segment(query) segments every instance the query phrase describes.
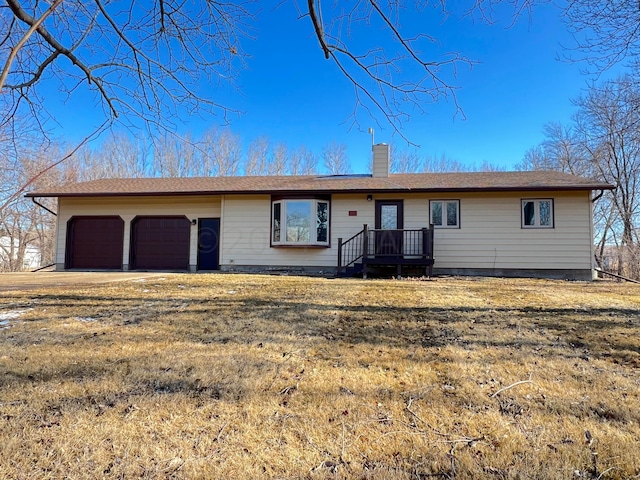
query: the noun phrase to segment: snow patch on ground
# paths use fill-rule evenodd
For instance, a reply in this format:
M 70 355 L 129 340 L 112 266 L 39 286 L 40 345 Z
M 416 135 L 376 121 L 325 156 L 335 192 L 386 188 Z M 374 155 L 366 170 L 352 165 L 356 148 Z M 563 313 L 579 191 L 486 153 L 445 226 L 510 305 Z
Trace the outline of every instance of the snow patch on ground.
M 11 320 L 15 320 L 27 312 L 33 310 L 33 308 L 22 310 L 12 310 L 0 312 L 0 329 L 7 328 L 11 327 Z
M 96 318 L 88 317 L 75 317 L 78 321 L 86 323 L 90 322 L 94 322 L 98 320 Z

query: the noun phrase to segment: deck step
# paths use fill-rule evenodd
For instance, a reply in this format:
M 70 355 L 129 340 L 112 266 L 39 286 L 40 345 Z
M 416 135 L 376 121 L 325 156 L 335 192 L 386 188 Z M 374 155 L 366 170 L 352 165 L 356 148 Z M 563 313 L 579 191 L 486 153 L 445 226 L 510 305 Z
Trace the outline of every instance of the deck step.
M 343 277 L 352 277 L 357 275 L 361 273 L 363 269 L 362 263 L 355 263 L 346 268 L 345 270 L 341 272 L 338 276 Z

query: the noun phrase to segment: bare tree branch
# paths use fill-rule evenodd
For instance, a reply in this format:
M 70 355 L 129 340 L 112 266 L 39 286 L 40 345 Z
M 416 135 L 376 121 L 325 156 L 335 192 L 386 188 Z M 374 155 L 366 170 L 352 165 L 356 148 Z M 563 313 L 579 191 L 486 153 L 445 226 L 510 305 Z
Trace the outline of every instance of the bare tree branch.
M 424 111 L 424 105 L 446 99 L 452 99 L 456 114 L 464 115 L 455 95 L 456 88 L 447 81 L 456 74 L 459 65 L 472 66 L 475 62 L 461 54 L 453 52 L 433 53 L 432 45 L 438 42 L 425 31 L 413 35 L 402 31 L 398 18 L 400 11 L 405 11 L 405 7 L 394 0 L 359 0 L 345 10 L 343 4 L 330 4 L 321 0 L 308 0 L 300 17 L 308 17 L 325 58 L 332 60 L 340 72 L 354 87 L 355 107 L 351 116 L 353 125 L 359 125 L 358 110 L 363 109 L 374 118 L 381 116 L 399 136 L 410 143 L 402 132 L 402 126 L 410 117 L 411 111 Z M 367 37 L 367 41 L 359 42 L 353 38 L 359 34 Z M 387 37 L 381 39 L 379 33 L 371 34 L 375 26 Z M 520 5 L 534 0 L 508 0 Z M 322 17 L 329 18 L 328 24 L 323 22 Z M 416 11 L 421 7 L 415 4 Z
M 33 20 L 30 27 L 19 42 L 12 48 L 4 67 L 0 75 L 0 91 L 4 86 L 5 82 L 11 68 L 13 62 L 21 49 L 32 35 L 40 26 L 44 21 L 53 11 L 56 7 L 62 3 L 62 0 L 55 0 L 55 2 L 43 13 L 39 19 Z M 11 0 L 7 0 L 7 4 L 11 6 Z M 50 63 L 48 58 L 44 63 Z
M 586 62 L 591 72 L 599 74 L 617 64 L 626 60 L 635 65 L 635 69 L 640 69 L 640 5 L 637 1 L 623 0 L 571 0 L 566 6 L 562 17 L 573 36 L 574 46 L 567 46 L 567 58 L 572 61 L 576 60 Z
M 175 120 L 185 112 L 222 114 L 224 119 L 236 110 L 217 101 L 202 86 L 224 83 L 234 86 L 234 77 L 244 65 L 244 55 L 239 39 L 247 37 L 253 15 L 249 8 L 251 0 L 230 3 L 214 0 L 187 2 L 180 0 L 165 0 L 143 4 L 134 1 L 114 3 L 95 0 L 84 2 L 64 2 L 58 0 L 45 11 L 41 3 L 24 0 L 7 0 L 5 7 L 1 9 L 2 23 L 11 27 L 2 37 L 0 48 L 8 48 L 14 52 L 2 73 L 2 90 L 8 109 L 2 112 L 2 123 L 9 121 L 13 104 L 30 111 L 37 123 L 44 122 L 42 100 L 38 95 L 38 85 L 44 80 L 57 77 L 59 90 L 70 97 L 80 88 L 96 93 L 100 104 L 105 107 L 105 115 L 129 126 L 144 126 L 153 134 L 165 129 L 175 130 Z

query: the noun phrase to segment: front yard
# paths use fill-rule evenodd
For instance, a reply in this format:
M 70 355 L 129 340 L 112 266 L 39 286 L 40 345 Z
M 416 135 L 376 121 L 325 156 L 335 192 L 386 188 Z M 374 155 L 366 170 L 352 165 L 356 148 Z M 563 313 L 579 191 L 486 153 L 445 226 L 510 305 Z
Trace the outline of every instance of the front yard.
M 0 293 L 0 478 L 319 478 L 400 479 L 453 478 L 624 479 L 640 477 L 640 293 L 639 285 L 526 280 L 438 278 L 432 281 L 333 280 L 301 277 L 245 275 L 171 275 L 81 287 L 70 286 Z

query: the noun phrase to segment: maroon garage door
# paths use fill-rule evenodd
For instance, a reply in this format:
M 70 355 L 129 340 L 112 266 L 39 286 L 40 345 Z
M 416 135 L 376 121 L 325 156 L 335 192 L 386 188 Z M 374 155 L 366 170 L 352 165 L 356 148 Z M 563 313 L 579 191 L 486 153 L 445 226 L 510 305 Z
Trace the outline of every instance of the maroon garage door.
M 138 216 L 131 223 L 131 259 L 130 264 L 132 269 L 167 270 L 187 270 L 189 265 L 189 250 L 191 222 L 184 216 L 177 217 L 159 216 Z
M 67 231 L 66 268 L 97 269 L 122 269 L 122 264 L 124 229 L 124 221 L 118 216 L 77 216 L 71 218 L 67 224 Z

